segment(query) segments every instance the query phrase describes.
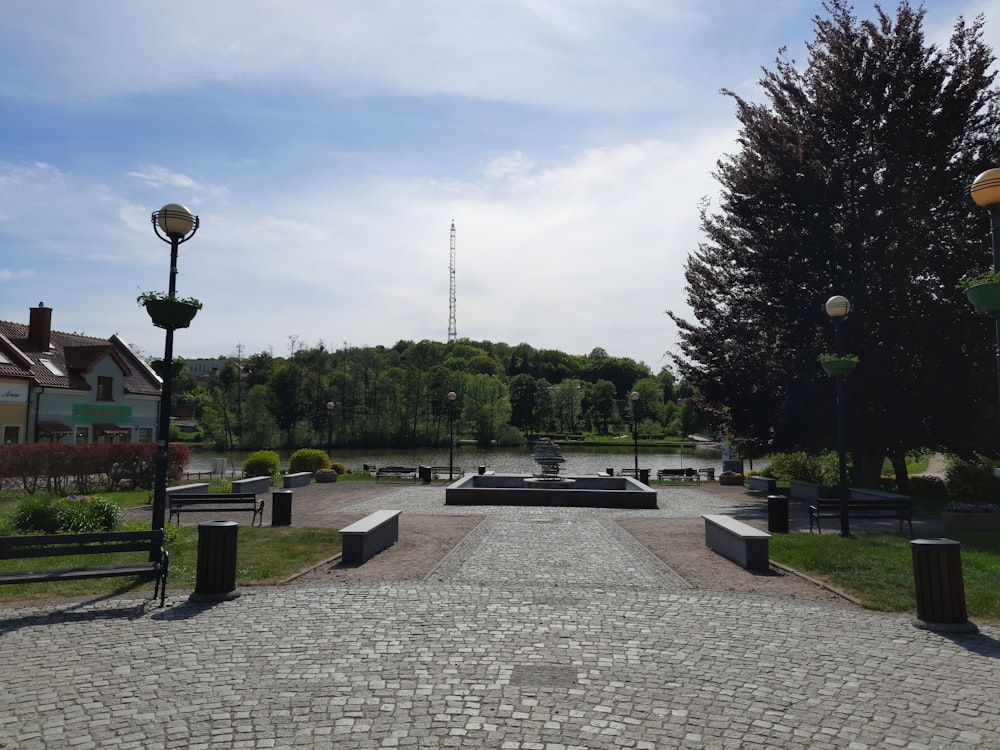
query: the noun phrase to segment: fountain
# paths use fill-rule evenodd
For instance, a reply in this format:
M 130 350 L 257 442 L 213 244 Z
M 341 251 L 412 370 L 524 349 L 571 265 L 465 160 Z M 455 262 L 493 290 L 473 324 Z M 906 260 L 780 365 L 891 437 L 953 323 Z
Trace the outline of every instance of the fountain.
M 445 505 L 488 505 L 641 508 L 654 509 L 658 507 L 656 491 L 632 478 L 603 475 L 580 477 L 560 476 L 561 465 L 564 460 L 555 443 L 550 438 L 540 438 L 535 444 L 532 458 L 541 468 L 540 473 L 529 475 L 472 475 L 464 477 L 445 488 Z

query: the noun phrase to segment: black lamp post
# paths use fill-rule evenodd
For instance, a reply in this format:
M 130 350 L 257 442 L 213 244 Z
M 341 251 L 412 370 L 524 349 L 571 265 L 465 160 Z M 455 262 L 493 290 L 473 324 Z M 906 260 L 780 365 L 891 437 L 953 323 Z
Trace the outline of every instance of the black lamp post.
M 636 480 L 639 479 L 638 444 L 638 424 L 637 413 L 640 396 L 639 391 L 632 391 L 629 397 L 632 404 L 633 432 L 634 450 L 634 467 Z
M 845 374 L 835 375 L 837 420 L 837 444 L 839 468 L 839 485 L 841 537 L 849 538 L 852 536 L 849 525 L 846 457 L 847 443 Z M 825 303 L 824 308 L 834 327 L 837 357 L 843 357 L 841 325 L 852 309 L 848 298 L 836 294 Z
M 166 331 L 162 378 L 163 382 L 159 407 L 158 427 L 152 520 L 152 529 L 163 529 L 165 524 L 166 490 L 168 466 L 169 428 L 172 385 L 174 327 L 164 325 Z M 191 213 L 186 207 L 178 204 L 169 204 L 152 214 L 151 219 L 156 235 L 171 246 L 168 298 L 176 298 L 176 282 L 178 246 L 192 237 L 199 227 L 199 218 Z
M 331 450 L 332 440 L 332 429 L 333 413 L 336 407 L 336 403 L 332 401 L 326 402 L 326 408 L 328 416 L 328 427 L 326 445 L 326 452 L 329 454 Z
M 453 480 L 453 465 L 454 443 L 454 432 L 453 428 L 454 422 L 454 405 L 457 395 L 454 391 L 450 391 L 447 395 L 449 414 L 449 481 Z
M 991 225 L 991 239 L 993 259 L 993 271 L 1000 271 L 1000 169 L 990 169 L 977 176 L 972 185 L 970 191 L 973 201 L 979 206 L 987 209 L 990 213 Z M 998 392 L 1000 392 L 1000 313 L 995 316 L 996 344 L 996 355 L 998 379 Z

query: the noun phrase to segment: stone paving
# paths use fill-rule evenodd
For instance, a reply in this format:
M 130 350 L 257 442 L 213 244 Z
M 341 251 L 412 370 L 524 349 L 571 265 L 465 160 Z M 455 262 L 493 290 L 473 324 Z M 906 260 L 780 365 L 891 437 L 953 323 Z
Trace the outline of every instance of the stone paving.
M 947 636 L 913 628 L 908 618 L 803 600 L 694 590 L 610 520 L 611 512 L 564 509 L 474 509 L 488 518 L 422 582 L 245 588 L 240 599 L 216 604 L 194 603 L 175 590 L 161 610 L 134 596 L 0 605 L 0 749 L 172 748 L 482 748 L 560 750 L 579 748 L 902 748 L 1000 748 L 1000 627 L 987 625 L 975 636 Z M 414 487 L 340 509 L 366 513 L 372 505 L 416 511 L 428 495 Z M 693 489 L 671 497 L 669 513 L 713 512 L 724 501 Z

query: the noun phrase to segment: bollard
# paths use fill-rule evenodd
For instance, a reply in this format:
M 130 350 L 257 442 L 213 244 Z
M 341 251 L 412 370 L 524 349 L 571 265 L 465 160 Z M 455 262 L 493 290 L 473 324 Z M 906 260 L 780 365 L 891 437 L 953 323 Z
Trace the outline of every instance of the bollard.
M 418 469 L 419 478 L 423 484 L 430 484 L 432 477 L 432 466 L 427 466 L 421 465 Z
M 789 533 L 789 504 L 787 496 L 777 495 L 769 495 L 767 498 L 768 522 L 768 531 L 772 533 Z
M 290 526 L 292 522 L 292 506 L 293 492 L 290 490 L 274 490 L 272 493 L 272 517 L 271 526 Z
M 961 564 L 960 543 L 949 539 L 932 538 L 910 540 L 913 564 L 918 616 L 911 621 L 915 627 L 939 632 L 960 633 L 979 633 L 977 626 L 968 621 Z
M 237 543 L 239 523 L 230 521 L 208 521 L 198 525 L 198 545 L 196 583 L 195 591 L 190 597 L 191 601 L 201 602 L 227 601 L 239 597 L 240 593 L 236 585 Z

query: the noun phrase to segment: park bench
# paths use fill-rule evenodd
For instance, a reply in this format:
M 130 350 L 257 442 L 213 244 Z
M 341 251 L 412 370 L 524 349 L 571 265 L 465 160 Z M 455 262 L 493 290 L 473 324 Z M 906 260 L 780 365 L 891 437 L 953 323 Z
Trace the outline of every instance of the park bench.
M 178 525 L 180 520 L 180 514 L 184 512 L 212 512 L 217 513 L 240 512 L 253 512 L 251 527 L 256 520 L 258 526 L 262 526 L 264 507 L 264 499 L 258 499 L 255 493 L 216 493 L 214 494 L 180 494 L 176 495 L 168 494 L 168 522 L 176 516 Z
M 342 562 L 361 564 L 395 543 L 398 539 L 398 520 L 402 510 L 378 510 L 340 530 L 342 537 Z
M 697 469 L 693 468 L 674 468 L 670 469 L 663 469 L 657 470 L 656 476 L 658 481 L 683 481 L 700 482 L 701 476 Z
M 749 490 L 763 492 L 767 494 L 775 494 L 776 490 L 776 479 L 759 475 L 751 475 L 746 478 L 747 487 Z
M 700 476 L 704 479 L 708 481 L 715 481 L 715 467 L 709 467 L 707 468 L 701 468 L 697 470 Z
M 770 534 L 728 516 L 720 515 L 702 515 L 705 522 L 705 543 L 711 549 L 749 570 L 767 571 L 769 567 L 769 544 Z
M 890 518 L 899 520 L 899 532 L 903 532 L 903 521 L 907 523 L 912 537 L 912 500 L 909 496 L 863 488 L 851 488 L 847 504 L 848 518 Z M 809 508 L 810 532 L 812 532 L 814 521 L 817 531 L 821 532 L 820 518 L 839 518 L 841 513 L 841 502 L 839 498 L 822 498 Z
M 449 474 L 449 466 L 432 466 L 431 469 L 432 476 L 436 479 L 443 477 L 447 477 Z M 464 474 L 464 469 L 455 465 L 451 470 L 451 476 L 454 478 L 461 478 Z
M 417 479 L 417 467 L 387 466 L 376 468 L 376 483 L 382 479 L 410 479 L 415 483 Z
M 141 579 L 155 579 L 154 600 L 159 596 L 160 606 L 164 606 L 169 562 L 168 552 L 163 548 L 164 533 L 162 528 L 144 531 L 124 531 L 76 534 L 35 535 L 0 537 L 0 560 L 18 560 L 50 558 L 70 556 L 92 556 L 128 553 L 142 553 L 142 560 L 65 568 L 52 567 L 41 569 L 0 571 L 0 584 L 34 583 L 131 576 Z

